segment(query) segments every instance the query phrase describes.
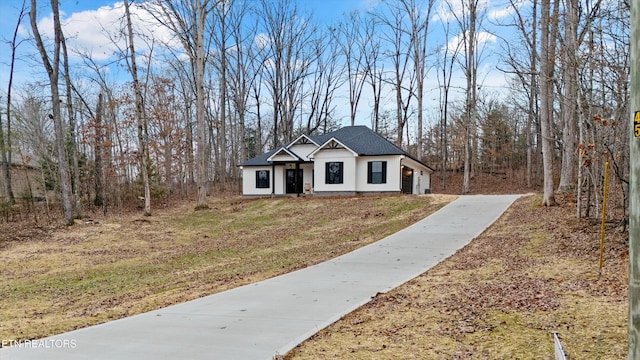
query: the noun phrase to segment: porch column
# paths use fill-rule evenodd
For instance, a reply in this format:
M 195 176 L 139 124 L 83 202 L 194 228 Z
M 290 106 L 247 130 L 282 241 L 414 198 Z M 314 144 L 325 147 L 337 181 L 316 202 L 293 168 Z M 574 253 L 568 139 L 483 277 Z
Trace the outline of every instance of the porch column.
M 295 185 L 296 189 L 297 197 L 299 197 L 301 193 L 300 190 L 302 188 L 302 184 L 298 184 L 299 176 L 300 164 L 297 160 L 295 167 L 295 177 L 294 175 L 295 181 Z
M 272 178 L 271 185 L 272 191 L 271 195 L 273 196 L 271 197 L 275 197 L 275 164 L 273 161 L 271 164 L 272 168 L 271 172 Z

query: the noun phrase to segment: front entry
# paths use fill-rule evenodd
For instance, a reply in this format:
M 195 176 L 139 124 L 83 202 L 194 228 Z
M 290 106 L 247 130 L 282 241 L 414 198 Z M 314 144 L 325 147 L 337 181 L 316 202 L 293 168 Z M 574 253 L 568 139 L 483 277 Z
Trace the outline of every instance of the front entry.
M 402 193 L 408 194 L 412 194 L 413 193 L 412 189 L 413 181 L 414 170 L 413 169 L 406 166 L 405 165 L 402 169 Z
M 303 169 L 286 169 L 286 194 L 299 194 L 303 192 Z M 295 175 L 297 171 L 297 176 Z

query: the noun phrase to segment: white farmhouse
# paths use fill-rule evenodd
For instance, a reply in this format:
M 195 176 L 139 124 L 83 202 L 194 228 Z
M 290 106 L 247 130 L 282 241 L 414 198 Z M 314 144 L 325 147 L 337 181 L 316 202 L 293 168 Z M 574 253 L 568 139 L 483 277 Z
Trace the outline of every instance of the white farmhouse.
M 430 176 L 434 170 L 380 135 L 365 126 L 348 126 L 327 134 L 311 136 L 303 135 L 288 145 L 273 150 L 258 156 L 240 165 L 243 173 L 243 195 L 249 197 L 311 194 L 318 195 L 350 195 L 372 193 L 398 193 L 417 194 L 430 193 L 431 187 Z

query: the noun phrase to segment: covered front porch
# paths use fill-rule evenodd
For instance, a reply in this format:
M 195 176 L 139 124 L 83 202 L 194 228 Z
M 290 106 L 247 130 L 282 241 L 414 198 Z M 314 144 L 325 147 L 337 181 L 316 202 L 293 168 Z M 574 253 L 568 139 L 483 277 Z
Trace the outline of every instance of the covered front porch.
M 286 162 L 272 162 L 272 182 L 274 185 L 272 188 L 272 195 L 276 196 L 280 195 L 293 196 L 309 195 L 313 193 L 313 162 L 294 161 Z

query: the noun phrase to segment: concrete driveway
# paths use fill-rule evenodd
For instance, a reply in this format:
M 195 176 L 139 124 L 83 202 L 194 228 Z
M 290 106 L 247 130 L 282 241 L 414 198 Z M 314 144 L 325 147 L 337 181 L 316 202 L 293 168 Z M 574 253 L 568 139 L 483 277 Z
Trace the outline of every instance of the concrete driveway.
M 517 199 L 520 195 L 474 195 L 461 197 L 430 216 L 403 230 L 377 242 L 326 262 L 284 275 L 170 307 L 34 341 L 0 349 L 0 359 L 251 359 L 266 360 L 285 353 L 312 335 L 369 301 L 379 292 L 386 292 L 420 275 L 467 244 L 486 229 Z M 10 339 L 3 339 L 5 347 Z

